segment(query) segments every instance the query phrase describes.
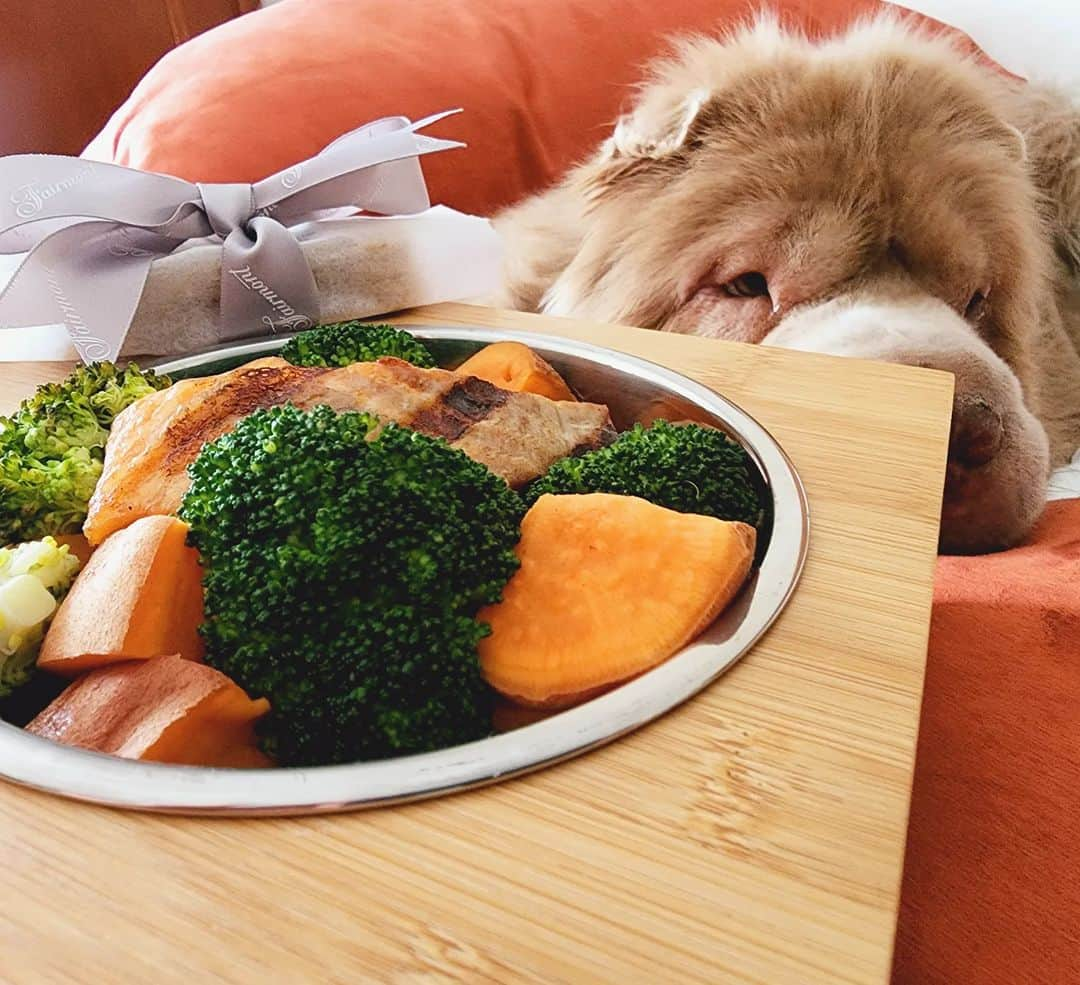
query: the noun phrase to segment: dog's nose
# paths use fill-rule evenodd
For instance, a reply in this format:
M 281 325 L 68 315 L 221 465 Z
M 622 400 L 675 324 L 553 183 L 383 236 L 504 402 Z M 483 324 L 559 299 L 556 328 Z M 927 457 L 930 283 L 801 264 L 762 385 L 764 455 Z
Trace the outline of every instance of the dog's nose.
M 976 468 L 990 462 L 1000 449 L 1004 434 L 1003 418 L 988 402 L 980 397 L 966 399 L 962 397 L 957 400 L 954 410 L 950 434 L 949 460 L 970 468 Z

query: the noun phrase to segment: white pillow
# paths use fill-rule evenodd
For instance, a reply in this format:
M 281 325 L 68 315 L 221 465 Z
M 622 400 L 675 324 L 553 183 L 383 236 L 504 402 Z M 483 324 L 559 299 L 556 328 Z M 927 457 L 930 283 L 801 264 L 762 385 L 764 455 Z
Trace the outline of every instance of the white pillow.
M 966 33 L 988 55 L 1009 71 L 1031 81 L 1063 86 L 1080 97 L 1080 0 L 893 0 L 899 5 L 925 14 Z

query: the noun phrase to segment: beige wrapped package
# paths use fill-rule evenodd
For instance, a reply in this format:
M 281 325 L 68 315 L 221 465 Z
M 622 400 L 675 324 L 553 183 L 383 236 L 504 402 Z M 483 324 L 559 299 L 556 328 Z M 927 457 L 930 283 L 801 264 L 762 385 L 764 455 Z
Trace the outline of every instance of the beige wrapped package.
M 291 227 L 309 264 L 318 288 L 321 322 L 373 317 L 421 304 L 481 298 L 494 290 L 498 280 L 500 257 L 497 237 L 488 221 L 439 206 L 412 216 L 324 219 Z M 217 241 L 194 241 L 153 263 L 120 356 L 145 363 L 152 359 L 198 352 L 219 344 L 221 244 Z M 77 355 L 64 325 L 50 325 L 0 333 L 0 362 L 27 359 L 74 359 Z
M 0 186 L 14 189 L 0 199 L 0 359 L 146 360 L 203 351 L 220 345 L 290 333 L 345 318 L 373 317 L 406 307 L 485 294 L 493 287 L 498 269 L 496 238 L 489 222 L 444 208 L 431 208 L 419 160 L 425 155 L 465 146 L 418 132 L 458 111 L 452 109 L 414 122 L 403 116 L 381 118 L 341 135 L 312 157 L 254 182 L 202 183 L 116 165 L 54 155 L 11 155 L 0 159 Z

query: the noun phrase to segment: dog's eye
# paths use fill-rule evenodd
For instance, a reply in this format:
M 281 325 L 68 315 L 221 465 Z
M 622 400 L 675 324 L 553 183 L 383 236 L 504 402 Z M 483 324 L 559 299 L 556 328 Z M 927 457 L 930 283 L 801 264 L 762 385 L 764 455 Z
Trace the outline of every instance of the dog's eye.
M 988 306 L 986 294 L 982 291 L 976 291 L 971 297 L 966 307 L 964 317 L 968 320 L 974 322 L 980 321 L 986 313 Z
M 747 298 L 765 296 L 769 294 L 767 281 L 764 275 L 759 272 L 747 272 L 722 285 L 721 290 L 729 296 Z

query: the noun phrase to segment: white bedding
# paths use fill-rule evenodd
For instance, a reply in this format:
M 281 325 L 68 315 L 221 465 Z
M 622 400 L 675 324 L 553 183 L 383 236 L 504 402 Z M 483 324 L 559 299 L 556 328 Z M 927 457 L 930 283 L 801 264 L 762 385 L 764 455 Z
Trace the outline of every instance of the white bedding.
M 1074 455 L 1070 464 L 1056 470 L 1051 477 L 1048 493 L 1048 498 L 1054 500 L 1080 498 L 1080 449 Z
M 1080 35 L 1080 4 L 1075 0 L 937 0 L 893 0 L 897 5 L 918 11 L 965 32 L 985 52 L 1010 72 L 1035 82 L 1058 85 L 1080 95 L 1080 61 L 1077 57 L 1077 39 Z

